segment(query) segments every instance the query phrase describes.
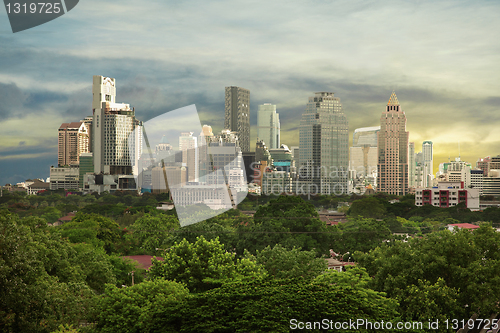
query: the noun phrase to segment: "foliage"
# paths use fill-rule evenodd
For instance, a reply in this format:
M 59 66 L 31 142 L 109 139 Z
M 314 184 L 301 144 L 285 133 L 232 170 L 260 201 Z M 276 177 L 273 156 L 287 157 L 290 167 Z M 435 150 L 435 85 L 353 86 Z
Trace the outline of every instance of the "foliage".
M 429 234 L 422 238 L 414 238 L 406 242 L 394 242 L 375 249 L 366 254 L 356 253 L 355 257 L 358 263 L 364 267 L 373 278 L 370 284 L 375 290 L 383 291 L 401 303 L 400 312 L 414 320 L 426 320 L 427 311 L 422 311 L 423 307 L 436 310 L 433 317 L 455 315 L 459 318 L 468 318 L 477 311 L 484 317 L 499 311 L 498 304 L 500 297 L 500 234 L 484 223 L 480 228 L 473 231 L 467 230 L 460 230 L 453 233 L 446 230 Z M 426 300 L 425 306 L 416 307 L 419 299 Z
M 85 264 L 81 264 L 79 254 L 68 242 L 48 232 L 45 220 L 33 217 L 21 219 L 17 216 L 0 210 L 0 269 L 0 332 L 49 332 L 56 329 L 61 324 L 76 324 L 85 317 L 87 311 L 91 306 L 94 294 L 86 283 L 82 274 L 85 270 Z M 88 265 L 92 259 L 86 257 Z M 92 268 L 100 267 L 97 263 Z
M 136 220 L 130 228 L 133 232 L 133 236 L 137 238 L 142 249 L 144 249 L 147 254 L 155 255 L 161 252 L 161 249 L 164 249 L 169 246 L 172 242 L 170 241 L 171 237 L 170 235 L 175 229 L 179 228 L 179 222 L 174 216 L 162 215 L 154 216 L 150 214 L 145 214 L 145 215 Z
M 122 288 L 118 288 L 112 285 L 108 285 L 104 295 L 100 297 L 95 309 L 95 331 L 112 333 L 119 332 L 127 333 L 138 332 L 146 332 L 150 330 L 152 316 L 157 312 L 168 306 L 170 303 L 179 301 L 183 299 L 188 295 L 188 291 L 184 285 L 173 281 L 168 281 L 161 279 L 157 279 L 153 281 L 147 281 L 130 287 Z
M 370 197 L 366 197 L 359 200 L 354 201 L 351 205 L 349 210 L 347 214 L 354 217 L 361 217 L 379 219 L 383 217 L 386 213 L 386 209 L 383 202 L 375 197 L 371 196 Z
M 276 278 L 295 278 L 302 277 L 306 279 L 312 279 L 322 273 L 328 268 L 325 260 L 321 258 L 316 258 L 316 255 L 314 251 L 301 251 L 295 248 L 288 250 L 282 247 L 279 243 L 272 248 L 268 246 L 262 250 L 257 252 L 256 256 L 252 256 L 248 251 L 247 256 L 250 260 L 255 260 L 257 264 L 262 265 L 270 275 Z
M 338 225 L 337 227 L 340 232 L 334 235 L 336 240 L 332 248 L 337 252 L 344 253 L 358 251 L 366 252 L 381 245 L 383 241 L 391 239 L 391 234 L 390 230 L 385 222 L 379 220 L 363 218 L 351 218 L 346 222 Z
M 112 272 L 116 279 L 116 287 L 129 286 L 132 284 L 132 279 L 130 273 L 134 270 L 134 283 L 137 284 L 142 282 L 146 274 L 146 269 L 141 269 L 136 267 L 136 264 L 133 260 L 116 256 L 110 256 L 109 260 L 112 266 Z
M 199 292 L 209 289 L 223 281 L 234 279 L 251 279 L 264 274 L 263 270 L 253 262 L 247 259 L 235 260 L 235 255 L 226 251 L 217 238 L 209 242 L 202 236 L 197 238 L 196 243 L 191 243 L 186 240 L 177 243 L 163 254 L 164 261 L 154 260 L 149 272 L 150 278 L 163 278 L 183 283 L 185 283 L 190 291 Z
M 279 244 L 288 249 L 296 248 L 300 248 L 307 251 L 314 250 L 319 255 L 326 254 L 333 244 L 333 238 L 332 234 L 336 230 L 325 225 L 325 223 L 319 220 L 318 215 L 313 205 L 296 196 L 281 196 L 276 199 L 270 201 L 266 206 L 260 206 L 254 216 L 254 223 L 242 224 L 238 225 L 237 230 L 240 235 L 236 248 L 238 254 L 242 254 L 246 248 L 250 253 L 255 254 L 257 250 L 261 250 L 268 246 L 272 246 Z
M 320 322 L 326 318 L 333 321 L 344 321 L 350 318 L 364 318 L 372 320 L 391 320 L 397 317 L 396 304 L 393 300 L 387 299 L 380 293 L 374 292 L 360 286 L 353 287 L 346 283 L 341 284 L 309 283 L 302 279 L 287 280 L 273 279 L 260 279 L 255 281 L 238 281 L 225 284 L 218 288 L 202 293 L 190 295 L 183 301 L 176 303 L 171 303 L 153 318 L 154 327 L 155 331 L 170 332 L 289 332 L 292 324 L 291 319 L 306 322 Z M 351 330 L 345 332 L 363 332 L 363 330 Z M 308 331 L 319 332 L 319 330 L 306 330 Z
M 86 242 L 97 247 L 102 247 L 109 254 L 115 252 L 115 244 L 121 239 L 121 232 L 118 224 L 114 220 L 97 214 L 87 214 L 79 212 L 69 223 L 66 223 L 56 229 L 56 230 L 60 230 L 62 237 L 68 237 L 71 242 L 76 243 Z

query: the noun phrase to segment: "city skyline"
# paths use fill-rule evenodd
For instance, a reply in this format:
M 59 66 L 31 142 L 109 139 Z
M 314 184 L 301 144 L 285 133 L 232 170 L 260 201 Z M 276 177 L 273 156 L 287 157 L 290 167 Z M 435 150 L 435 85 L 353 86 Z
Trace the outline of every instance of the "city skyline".
M 459 156 L 473 165 L 480 158 L 498 155 L 499 137 L 496 130 L 499 121 L 498 64 L 496 60 L 499 44 L 493 31 L 498 31 L 499 24 L 496 19 L 500 4 L 485 1 L 470 3 L 440 2 L 401 3 L 388 1 L 375 4 L 361 1 L 321 3 L 311 1 L 301 4 L 255 2 L 252 6 L 242 4 L 186 2 L 172 4 L 124 2 L 104 4 L 87 1 L 59 19 L 13 35 L 7 20 L 0 21 L 0 101 L 0 184 L 13 183 L 36 177 L 48 177 L 49 165 L 57 165 L 57 129 L 63 123 L 80 121 L 91 113 L 91 77 L 96 74 L 116 78 L 120 84 L 117 100 L 124 101 L 136 108 L 136 118 L 145 121 L 165 112 L 196 103 L 202 123 L 211 125 L 216 133 L 224 128 L 224 87 L 233 85 L 247 88 L 251 92 L 250 117 L 252 151 L 257 137 L 256 122 L 258 104 L 271 103 L 280 111 L 281 141 L 291 147 L 298 145 L 298 127 L 307 97 L 318 91 L 332 91 L 342 98 L 343 109 L 350 123 L 349 139 L 355 128 L 377 126 L 389 93 L 395 90 L 407 116 L 410 139 L 419 148 L 427 139 L 434 143 L 434 174 L 439 164 Z M 333 33 L 334 43 L 322 42 Z M 330 12 L 335 12 L 337 20 L 330 20 Z

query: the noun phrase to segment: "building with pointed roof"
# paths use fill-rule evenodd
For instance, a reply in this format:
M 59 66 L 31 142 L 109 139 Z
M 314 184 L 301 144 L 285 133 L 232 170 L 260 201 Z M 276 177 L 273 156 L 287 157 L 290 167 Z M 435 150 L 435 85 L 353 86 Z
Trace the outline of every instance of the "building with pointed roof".
M 381 116 L 381 128 L 378 134 L 378 192 L 383 192 L 398 195 L 404 195 L 408 193 L 409 177 L 409 132 L 406 131 L 406 116 L 400 105 L 395 92 L 393 91 L 386 107 L 386 109 Z
M 73 122 L 69 123 L 63 123 L 58 130 L 58 166 L 79 166 L 79 158 L 80 154 L 89 152 L 89 136 L 88 129 L 84 122 Z

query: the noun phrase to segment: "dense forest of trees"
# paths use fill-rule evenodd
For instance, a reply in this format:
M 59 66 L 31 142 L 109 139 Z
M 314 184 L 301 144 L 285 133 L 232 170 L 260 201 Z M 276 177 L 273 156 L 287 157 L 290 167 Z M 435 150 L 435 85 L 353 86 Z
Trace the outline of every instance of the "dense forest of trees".
M 410 194 L 391 204 L 391 196 L 353 197 L 317 196 L 308 201 L 296 196 L 250 197 L 239 206 L 241 210 L 255 210 L 253 217 L 231 210 L 205 221 L 181 228 L 174 211 L 156 210 L 157 203 L 169 199 L 164 195 L 97 194 L 82 196 L 48 192 L 37 196 L 5 194 L 0 200 L 0 332 L 289 332 L 291 319 L 303 322 L 365 318 L 375 321 L 419 321 L 455 319 L 469 319 L 474 313 L 482 319 L 499 312 L 500 290 L 500 234 L 494 228 L 500 221 L 500 208 L 489 208 L 482 212 L 473 212 L 461 206 L 445 209 L 430 206 L 416 207 Z M 319 219 L 318 208 L 336 207 L 339 202 L 350 202 L 347 222 L 329 227 Z M 326 261 L 331 249 L 356 262 L 357 266 L 341 273 L 326 270 Z M 164 261 L 154 260 L 149 272 L 139 269 L 123 256 L 145 254 L 162 257 Z M 480 229 L 448 232 L 446 224 L 479 221 Z M 76 212 L 72 220 L 59 226 L 49 226 L 70 212 Z M 135 271 L 135 286 L 131 280 L 131 271 Z M 452 331 L 441 326 L 440 332 Z

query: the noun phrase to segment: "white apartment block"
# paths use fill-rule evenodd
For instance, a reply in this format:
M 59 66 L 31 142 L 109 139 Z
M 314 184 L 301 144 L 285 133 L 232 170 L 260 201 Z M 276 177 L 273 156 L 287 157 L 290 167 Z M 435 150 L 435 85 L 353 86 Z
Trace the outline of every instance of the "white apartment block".
M 415 205 L 420 207 L 427 204 L 442 208 L 446 208 L 454 206 L 462 202 L 466 204 L 466 207 L 472 210 L 479 210 L 479 189 L 473 188 L 465 188 L 463 182 L 455 182 L 443 181 L 437 184 L 439 185 L 431 188 L 417 188 L 415 192 Z

